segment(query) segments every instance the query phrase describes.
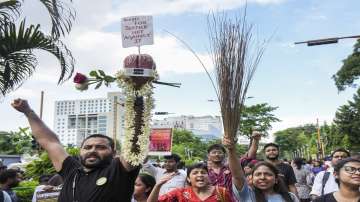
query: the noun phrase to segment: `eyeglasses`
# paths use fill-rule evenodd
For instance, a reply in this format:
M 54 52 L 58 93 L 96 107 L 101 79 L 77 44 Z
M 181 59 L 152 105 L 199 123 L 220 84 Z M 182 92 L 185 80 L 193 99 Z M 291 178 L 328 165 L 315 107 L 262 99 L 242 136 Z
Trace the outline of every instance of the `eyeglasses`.
M 360 168 L 356 168 L 351 166 L 344 166 L 344 169 L 347 173 L 351 174 L 355 174 L 356 172 L 357 170 L 360 175 Z

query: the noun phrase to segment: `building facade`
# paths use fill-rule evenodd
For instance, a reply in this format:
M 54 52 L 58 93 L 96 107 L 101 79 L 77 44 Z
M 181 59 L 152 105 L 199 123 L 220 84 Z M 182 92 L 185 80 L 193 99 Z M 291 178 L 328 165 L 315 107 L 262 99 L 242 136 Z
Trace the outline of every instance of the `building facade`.
M 162 128 L 167 127 L 174 128 L 183 129 L 191 131 L 196 135 L 202 139 L 202 140 L 207 141 L 214 139 L 220 139 L 223 133 L 222 121 L 220 116 L 179 116 L 177 117 L 169 117 L 162 120 L 154 120 L 152 126 L 154 128 Z
M 89 135 L 98 133 L 107 135 L 112 138 L 116 137 L 117 140 L 121 142 L 124 136 L 124 104 L 125 98 L 123 93 L 119 92 L 109 92 L 106 98 L 71 100 L 55 101 L 54 129 L 60 140 L 63 145 L 67 145 L 80 146 L 81 142 Z

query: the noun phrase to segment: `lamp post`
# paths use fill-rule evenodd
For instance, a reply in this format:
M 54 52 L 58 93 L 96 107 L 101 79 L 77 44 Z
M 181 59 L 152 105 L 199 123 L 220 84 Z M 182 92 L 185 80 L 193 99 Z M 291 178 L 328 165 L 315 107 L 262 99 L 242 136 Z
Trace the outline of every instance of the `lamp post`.
M 176 113 L 166 112 L 156 112 L 153 114 L 158 115 L 165 115 L 174 114 Z
M 352 35 L 354 36 L 349 36 L 337 37 L 327 38 L 312 40 L 297 42 L 293 43 L 296 45 L 298 44 L 302 44 L 306 43 L 308 45 L 306 46 L 311 46 L 324 45 L 329 44 L 338 43 L 339 40 L 342 39 L 356 38 L 360 38 L 360 35 Z
M 118 130 L 117 132 L 118 120 L 118 105 L 122 106 L 123 107 L 124 107 L 124 103 L 120 103 L 116 100 L 114 98 L 114 109 L 113 114 L 114 112 L 113 127 L 113 133 L 114 147 L 115 151 L 117 147 L 117 134 Z

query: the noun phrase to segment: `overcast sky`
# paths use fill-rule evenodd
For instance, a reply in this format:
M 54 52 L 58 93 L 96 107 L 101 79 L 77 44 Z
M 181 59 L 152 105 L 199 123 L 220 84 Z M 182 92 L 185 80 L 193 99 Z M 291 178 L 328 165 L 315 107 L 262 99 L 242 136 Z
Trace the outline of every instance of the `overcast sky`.
M 247 104 L 266 102 L 273 106 L 279 107 L 274 114 L 283 121 L 274 125 L 274 131 L 308 123 L 315 123 L 318 117 L 321 122 L 326 121 L 331 122 L 338 107 L 353 97 L 354 89 L 349 89 L 339 94 L 331 77 L 341 66 L 343 61 L 351 52 L 355 40 L 342 40 L 337 44 L 313 47 L 302 45 L 294 45 L 295 41 L 360 34 L 360 12 L 360 1 L 356 0 L 337 1 L 325 0 L 248 0 L 247 12 L 249 21 L 255 25 L 256 37 L 261 40 L 271 38 L 248 93 L 253 98 L 248 100 Z M 155 33 L 154 45 L 144 46 L 141 51 L 153 56 L 162 81 L 177 82 L 183 83 L 180 89 L 162 86 L 155 88 L 156 110 L 172 112 L 176 115 L 219 115 L 219 108 L 217 103 L 206 101 L 215 98 L 215 93 L 211 86 L 210 82 L 200 64 L 192 54 L 180 43 L 163 30 L 167 30 L 185 40 L 199 55 L 210 71 L 213 69 L 210 55 L 208 51 L 207 16 L 210 10 L 224 10 L 231 16 L 241 16 L 244 4 L 243 0 L 166 0 L 78 0 L 73 3 L 78 14 L 71 33 L 63 40 L 71 50 L 76 59 L 75 72 L 87 73 L 91 70 L 101 68 L 109 74 L 114 74 L 122 67 L 124 56 L 138 52 L 136 48 L 121 48 L 121 18 L 126 16 L 143 15 L 152 15 Z M 39 63 L 35 74 L 18 89 L 0 100 L 1 130 L 10 131 L 27 125 L 25 117 L 11 108 L 10 104 L 13 99 L 19 97 L 28 99 L 34 110 L 39 111 L 40 92 L 45 90 L 44 121 L 53 128 L 54 102 L 59 100 L 106 97 L 107 92 L 119 90 L 114 83 L 111 88 L 102 87 L 98 90 L 90 90 L 81 93 L 75 89 L 71 79 L 59 87 L 56 83 L 60 67 L 54 57 L 43 52 L 37 52 Z M 23 10 L 27 17 L 27 23 L 40 23 L 43 30 L 49 30 L 49 22 L 46 16 L 46 11 L 37 0 L 26 0 Z

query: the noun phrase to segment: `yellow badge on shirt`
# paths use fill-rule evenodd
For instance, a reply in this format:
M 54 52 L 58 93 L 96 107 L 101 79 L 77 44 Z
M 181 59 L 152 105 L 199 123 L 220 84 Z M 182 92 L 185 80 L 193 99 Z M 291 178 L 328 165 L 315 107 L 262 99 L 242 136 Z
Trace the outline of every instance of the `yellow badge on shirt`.
M 97 178 L 96 185 L 100 186 L 104 185 L 107 181 L 107 178 L 106 177 L 102 177 L 98 179 Z

